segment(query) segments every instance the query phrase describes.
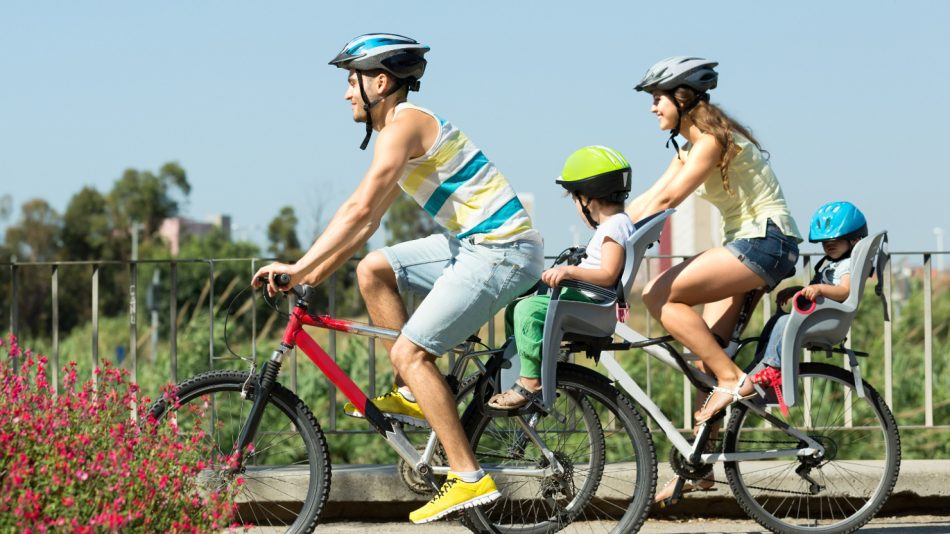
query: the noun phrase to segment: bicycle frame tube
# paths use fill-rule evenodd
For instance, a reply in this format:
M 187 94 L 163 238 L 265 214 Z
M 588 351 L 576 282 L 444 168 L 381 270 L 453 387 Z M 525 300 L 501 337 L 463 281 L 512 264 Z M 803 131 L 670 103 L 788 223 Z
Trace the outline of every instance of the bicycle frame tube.
M 409 440 L 394 427 L 368 398 L 365 394 L 302 327 L 306 325 L 330 329 L 343 332 L 394 339 L 399 336 L 397 331 L 331 318 L 327 316 L 311 316 L 303 308 L 295 307 L 284 332 L 283 342 L 287 345 L 299 347 L 323 373 L 354 405 L 364 415 L 366 420 L 380 433 L 401 457 L 414 466 L 419 458 L 419 454 Z
M 660 427 L 676 449 L 686 458 L 695 457 L 698 441 L 694 445 L 688 442 L 674 425 L 634 380 L 626 373 L 610 352 L 604 352 L 601 357 L 600 363 L 604 366 L 611 378 L 619 384 L 636 402 L 642 406 Z M 780 428 L 790 435 L 804 442 L 806 446 L 795 449 L 780 449 L 747 453 L 704 453 L 699 456 L 704 463 L 713 463 L 721 461 L 734 461 L 811 455 L 818 451 L 824 452 L 824 447 L 800 430 L 781 423 Z M 649 354 L 665 364 L 683 373 L 683 370 L 668 349 L 658 344 L 640 347 Z M 615 329 L 616 334 L 627 341 L 635 343 L 649 340 L 622 322 L 618 323 Z M 696 380 L 709 386 L 716 385 L 713 378 L 690 368 L 688 370 Z M 768 417 L 764 411 L 747 401 L 740 401 L 764 417 Z M 782 422 L 770 417 L 773 424 Z

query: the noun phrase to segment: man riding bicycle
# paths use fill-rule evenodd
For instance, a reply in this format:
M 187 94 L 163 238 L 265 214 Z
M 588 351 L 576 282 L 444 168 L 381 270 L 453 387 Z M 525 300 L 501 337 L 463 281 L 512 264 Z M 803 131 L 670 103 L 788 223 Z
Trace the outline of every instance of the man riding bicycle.
M 373 131 L 379 132 L 370 169 L 305 255 L 293 264 L 271 263 L 254 274 L 268 278 L 271 292 L 277 291 L 273 276 L 283 273 L 291 276 L 290 284 L 320 284 L 356 253 L 378 228 L 384 214 L 403 189 L 416 201 L 446 232 L 370 252 L 357 266 L 359 286 L 373 324 L 403 331 L 387 349 L 396 374 L 396 389 L 372 402 L 389 417 L 411 424 L 430 424 L 443 445 L 451 471 L 443 487 L 429 503 L 409 515 L 414 523 L 433 521 L 461 509 L 485 504 L 499 497 L 492 478 L 480 469 L 462 428 L 452 394 L 434 359 L 464 341 L 495 313 L 538 281 L 543 265 L 543 248 L 540 236 L 506 178 L 463 133 L 441 117 L 407 102 L 408 91 L 418 90 L 430 48 L 402 35 L 366 34 L 349 41 L 330 64 L 347 70 L 349 86 L 344 96 L 351 104 L 355 122 L 366 122 L 366 135 L 360 148 L 365 149 Z M 410 318 L 399 292 L 428 293 Z M 351 404 L 345 408 L 349 415 L 361 416 Z

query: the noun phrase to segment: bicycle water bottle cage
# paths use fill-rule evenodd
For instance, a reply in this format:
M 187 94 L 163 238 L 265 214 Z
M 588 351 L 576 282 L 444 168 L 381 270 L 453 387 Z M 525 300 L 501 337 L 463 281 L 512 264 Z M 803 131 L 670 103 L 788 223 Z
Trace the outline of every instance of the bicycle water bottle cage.
M 857 384 L 861 384 L 859 368 L 855 356 L 859 354 L 849 349 L 836 349 L 846 338 L 862 298 L 867 280 L 877 260 L 878 266 L 878 278 L 882 276 L 886 252 L 883 246 L 886 241 L 887 232 L 883 231 L 860 240 L 855 246 L 851 255 L 851 282 L 849 295 L 844 302 L 837 302 L 820 296 L 813 302 L 796 297 L 782 336 L 781 366 L 784 398 L 787 406 L 794 406 L 798 400 L 796 388 L 798 381 L 798 371 L 803 349 L 843 351 L 850 356 L 851 367 Z M 859 394 L 864 391 L 859 387 Z
M 561 288 L 554 288 L 546 315 L 543 335 L 541 373 L 544 405 L 550 409 L 555 399 L 556 367 L 562 341 L 588 342 L 589 354 L 599 356 L 601 350 L 611 347 L 613 334 L 617 324 L 617 302 L 625 301 L 632 288 L 637 271 L 648 247 L 659 239 L 665 222 L 674 210 L 670 209 L 652 215 L 635 223 L 635 232 L 625 244 L 624 268 L 615 289 L 609 289 L 572 280 L 564 282 L 561 286 L 579 289 L 593 295 L 594 303 L 559 299 Z

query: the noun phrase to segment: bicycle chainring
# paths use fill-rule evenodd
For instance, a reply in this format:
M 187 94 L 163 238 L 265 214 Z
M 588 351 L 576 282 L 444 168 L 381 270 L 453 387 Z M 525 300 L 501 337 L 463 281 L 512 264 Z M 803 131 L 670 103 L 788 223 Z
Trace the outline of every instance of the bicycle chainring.
M 414 467 L 410 465 L 404 460 L 401 457 L 397 464 L 397 469 L 403 482 L 413 493 L 424 496 L 432 496 L 435 492 L 429 483 L 426 477 L 416 471 Z M 431 459 L 430 466 L 446 466 L 447 462 L 444 452 L 440 446 L 434 453 Z M 443 476 L 434 476 L 437 483 L 440 487 L 446 478 Z M 422 453 L 426 447 L 418 446 L 416 450 Z
M 692 464 L 675 448 L 671 447 L 669 460 L 672 468 L 677 475 L 688 480 L 695 480 L 706 477 L 711 473 L 713 468 L 712 464 Z

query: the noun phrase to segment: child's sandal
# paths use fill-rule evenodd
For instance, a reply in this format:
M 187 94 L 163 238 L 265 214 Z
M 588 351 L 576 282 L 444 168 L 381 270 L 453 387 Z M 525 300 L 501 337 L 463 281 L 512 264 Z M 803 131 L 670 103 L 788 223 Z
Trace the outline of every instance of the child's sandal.
M 520 384 L 516 382 L 511 389 L 493 396 L 487 403 L 488 406 L 495 409 L 509 411 L 516 410 L 525 406 L 541 395 L 541 388 L 533 392 L 526 389 Z

